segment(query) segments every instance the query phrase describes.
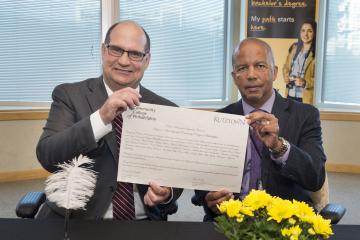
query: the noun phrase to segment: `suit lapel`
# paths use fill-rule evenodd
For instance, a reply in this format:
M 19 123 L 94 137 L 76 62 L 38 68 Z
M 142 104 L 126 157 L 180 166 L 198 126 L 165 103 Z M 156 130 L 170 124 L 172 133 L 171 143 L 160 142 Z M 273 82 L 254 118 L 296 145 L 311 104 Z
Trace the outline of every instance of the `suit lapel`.
M 104 103 L 108 97 L 103 80 L 102 76 L 95 81 L 91 82 L 93 83 L 89 84 L 89 91 L 87 95 L 88 100 L 90 105 L 93 112 L 97 111 Z M 108 145 L 111 152 L 113 156 L 113 160 L 115 161 L 116 166 L 118 166 L 119 154 L 119 149 L 116 141 L 116 137 L 115 132 L 114 133 L 113 131 L 103 137 L 104 141 Z M 142 96 L 142 97 L 141 101 L 144 102 L 149 103 L 153 103 L 154 101 L 147 90 L 140 85 L 140 92 Z
M 242 100 L 240 100 L 234 104 L 232 109 L 229 109 L 229 113 L 240 115 L 244 115 L 243 107 L 242 104 Z
M 87 94 L 87 98 L 92 111 L 93 112 L 97 111 L 104 103 L 108 97 L 103 80 L 102 76 L 93 81 L 90 81 L 88 87 L 89 90 Z M 119 148 L 118 150 L 115 133 L 113 131 L 103 137 L 104 142 L 108 145 L 113 156 L 113 160 L 115 161 L 116 165 L 118 164 Z
M 284 132 L 286 132 L 288 122 L 289 114 L 288 107 L 289 109 L 289 103 L 288 99 L 283 98 L 277 91 L 276 94 L 274 104 L 272 109 L 272 113 L 278 120 L 279 127 L 280 129 L 279 136 L 283 136 Z M 266 189 L 267 183 L 268 175 L 270 167 L 269 165 L 272 161 L 271 159 L 269 150 L 265 147 L 262 152 L 263 157 L 262 160 L 262 177 L 263 185 Z
M 289 110 L 289 100 L 284 98 L 277 92 L 276 91 L 276 96 L 272 111 L 272 115 L 273 114 L 278 118 L 278 122 L 280 129 L 279 136 L 284 136 L 285 130 L 287 129 L 288 125 L 288 120 L 290 115 Z
M 140 100 L 141 102 L 146 103 L 152 104 L 156 104 L 157 102 L 154 98 L 150 91 L 145 88 L 141 85 L 139 85 L 140 89 L 141 90 L 139 90 L 142 97 Z
M 103 104 L 106 100 L 108 98 L 104 83 L 103 84 L 103 80 L 102 76 L 93 81 L 89 81 L 88 87 L 87 98 L 92 111 L 93 112 L 97 111 Z

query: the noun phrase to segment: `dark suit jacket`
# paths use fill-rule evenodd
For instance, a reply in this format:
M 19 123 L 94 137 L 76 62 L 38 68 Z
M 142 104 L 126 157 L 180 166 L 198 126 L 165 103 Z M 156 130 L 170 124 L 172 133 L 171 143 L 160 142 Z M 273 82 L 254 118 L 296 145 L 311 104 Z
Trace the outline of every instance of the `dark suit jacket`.
M 55 88 L 52 95 L 53 100 L 46 125 L 38 143 L 36 151 L 38 159 L 42 166 L 51 173 L 57 170 L 56 165 L 72 159 L 80 154 L 85 155 L 95 160 L 93 169 L 98 173 L 97 181 L 93 197 L 91 198 L 86 207 L 86 211 L 82 210 L 73 211 L 71 217 L 83 219 L 98 219 L 103 217 L 111 202 L 113 194 L 116 189 L 117 183 L 118 156 L 119 154 L 114 131 L 111 132 L 97 142 L 95 141 L 90 121 L 90 115 L 101 107 L 108 97 L 103 81 L 102 76 L 75 83 L 69 83 L 60 85 Z M 174 188 L 173 200 L 169 204 L 152 207 L 145 206 L 145 210 L 148 217 L 153 220 L 166 220 L 169 213 L 174 213 L 177 209 L 176 201 L 183 190 Z M 140 86 L 141 102 L 164 105 L 175 106 L 175 104 L 157 95 L 144 87 Z M 38 218 L 52 218 L 64 216 L 64 209 L 60 209 L 53 203 L 47 201 L 43 208 L 38 214 Z M 147 190 L 147 185 L 137 185 L 142 200 Z
M 262 181 L 263 187 L 269 194 L 286 199 L 294 199 L 312 204 L 311 200 L 308 194 L 305 190 L 316 191 L 322 187 L 325 177 L 325 166 L 326 157 L 323 150 L 322 143 L 322 133 L 320 124 L 319 111 L 314 107 L 310 105 L 301 103 L 281 97 L 277 92 L 272 112 L 278 119 L 279 126 L 280 130 L 279 135 L 287 140 L 291 145 L 291 149 L 286 164 L 282 166 L 276 163 L 271 159 L 269 150 L 264 148 L 262 154 Z M 241 100 L 219 110 L 219 112 L 242 115 L 244 114 Z M 204 204 L 204 196 L 208 193 L 205 191 L 196 191 L 196 198 L 200 204 Z M 206 215 L 203 220 L 212 220 L 215 216 L 210 209 L 204 206 Z

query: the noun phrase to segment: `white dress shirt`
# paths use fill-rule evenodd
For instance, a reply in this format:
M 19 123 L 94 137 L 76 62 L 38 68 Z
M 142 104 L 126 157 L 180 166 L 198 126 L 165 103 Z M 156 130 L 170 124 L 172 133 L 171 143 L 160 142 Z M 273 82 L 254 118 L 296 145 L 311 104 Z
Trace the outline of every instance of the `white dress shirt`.
M 112 124 L 110 123 L 106 125 L 103 122 L 100 116 L 99 110 L 97 110 L 97 111 L 90 115 L 90 119 L 95 139 L 96 143 L 97 142 L 103 137 L 107 134 L 112 131 Z M 137 189 L 136 184 L 133 184 L 134 193 L 135 215 L 136 219 L 142 219 L 147 218 L 145 211 L 144 206 L 141 200 L 140 195 Z M 113 212 L 112 205 L 111 203 L 109 207 L 104 217 L 105 218 L 113 218 Z M 104 81 L 105 86 L 108 96 L 110 96 L 113 92 Z M 135 89 L 139 92 L 139 86 Z

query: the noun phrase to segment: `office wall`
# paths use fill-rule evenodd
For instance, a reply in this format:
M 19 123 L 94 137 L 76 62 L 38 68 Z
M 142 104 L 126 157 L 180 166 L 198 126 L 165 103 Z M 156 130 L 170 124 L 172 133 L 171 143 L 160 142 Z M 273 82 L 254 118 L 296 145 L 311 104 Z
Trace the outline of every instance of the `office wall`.
M 45 122 L 44 120 L 17 120 L 15 121 L 0 121 L 0 175 L 5 173 L 21 171 L 36 170 L 41 168 L 40 164 L 36 161 L 35 148 Z M 324 146 L 328 159 L 328 163 L 344 165 L 353 165 L 360 169 L 360 158 L 357 151 L 360 145 L 358 138 L 360 131 L 360 122 L 352 121 L 333 121 L 326 120 L 322 121 L 324 141 Z
M 323 120 L 322 123 L 324 144 L 325 152 L 328 158 L 328 163 L 339 164 L 343 164 L 354 165 L 353 169 L 356 173 L 356 169 L 360 169 L 360 157 L 359 153 L 360 145 L 359 137 L 360 131 L 360 121 L 337 121 Z
M 35 148 L 38 140 L 42 131 L 42 128 L 45 123 L 45 120 L 19 120 L 15 121 L 0 121 L 0 172 L 7 172 L 28 170 L 41 168 L 40 164 L 36 160 Z

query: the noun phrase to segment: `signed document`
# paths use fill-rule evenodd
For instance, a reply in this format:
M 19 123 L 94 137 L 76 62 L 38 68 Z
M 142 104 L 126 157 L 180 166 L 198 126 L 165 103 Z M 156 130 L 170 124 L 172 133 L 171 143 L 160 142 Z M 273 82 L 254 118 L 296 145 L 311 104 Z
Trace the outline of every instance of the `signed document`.
M 123 112 L 123 123 L 118 173 L 118 181 L 144 184 L 148 184 L 150 180 L 155 180 L 159 185 L 190 189 L 209 190 L 213 191 L 225 189 L 235 192 L 240 192 L 244 165 L 249 126 L 246 122 L 244 116 L 196 110 L 142 103 L 137 108 Z

